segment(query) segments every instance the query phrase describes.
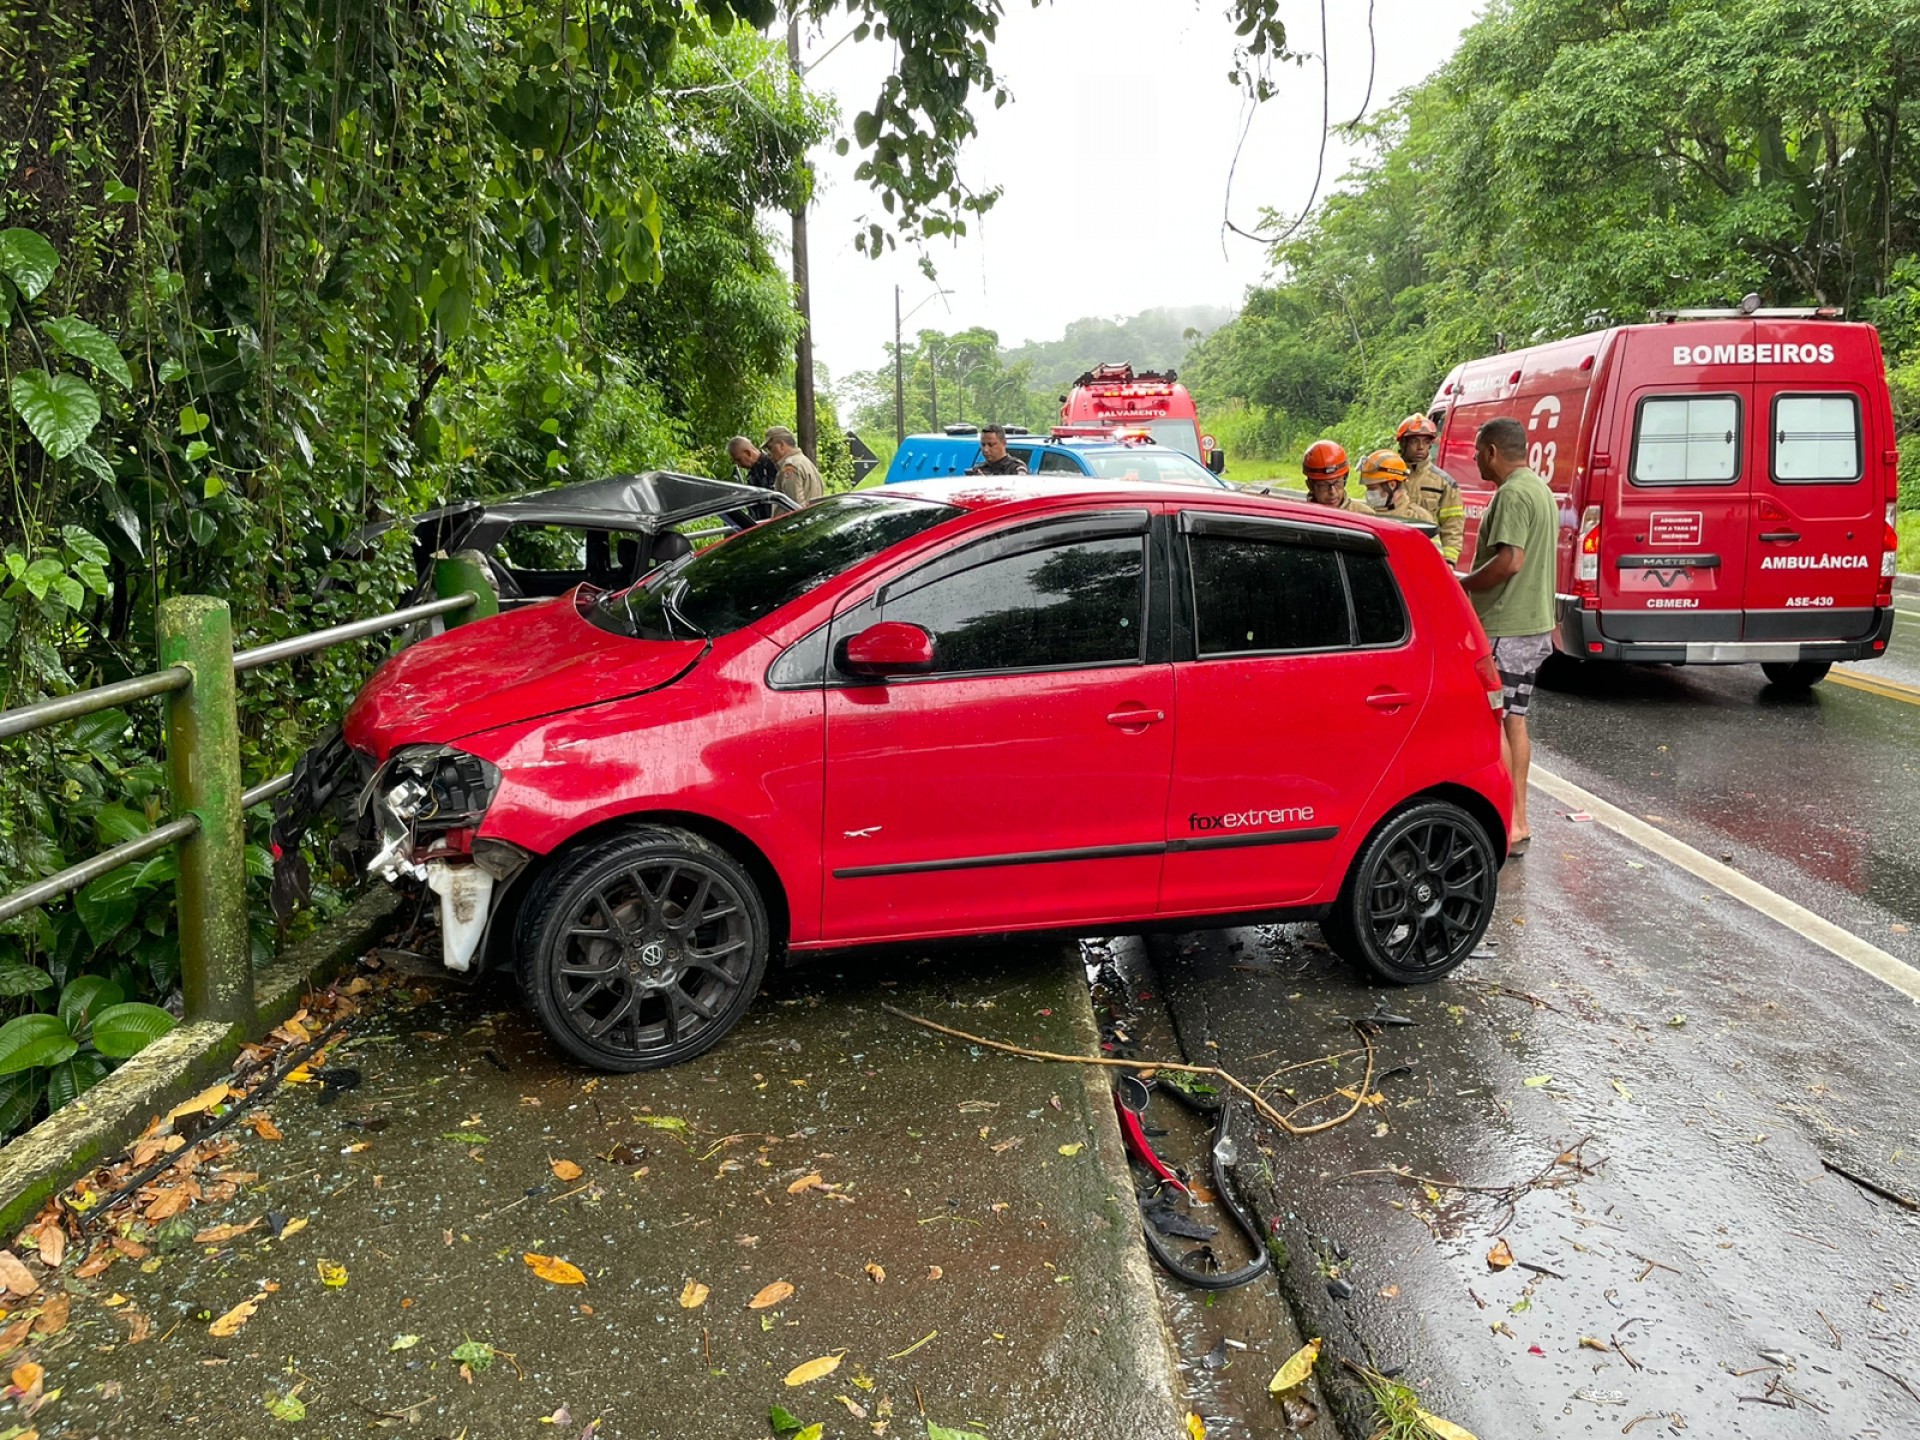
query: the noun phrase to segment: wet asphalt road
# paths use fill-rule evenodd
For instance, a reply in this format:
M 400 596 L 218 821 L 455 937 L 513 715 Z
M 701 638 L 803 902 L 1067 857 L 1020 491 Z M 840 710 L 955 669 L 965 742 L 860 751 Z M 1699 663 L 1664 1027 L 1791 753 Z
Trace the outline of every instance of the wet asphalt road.
M 1399 1371 L 1427 1408 L 1490 1440 L 1551 1435 L 1920 1436 L 1920 1218 L 1828 1169 L 1829 1163 L 1906 1197 L 1920 1196 L 1920 1005 L 1791 931 L 1536 791 L 1532 853 L 1505 871 L 1492 951 L 1437 986 L 1393 992 L 1368 985 L 1324 950 L 1313 927 L 1264 927 L 1122 943 L 1156 972 L 1188 1057 L 1214 1059 L 1250 1079 L 1353 1046 L 1349 1021 L 1382 1005 L 1412 1023 L 1378 1031 L 1379 1101 L 1333 1133 L 1271 1142 L 1238 1173 L 1289 1254 L 1280 1282 L 1306 1333 L 1328 1338 L 1322 1375 L 1349 1434 L 1369 1434 L 1378 1417 L 1337 1356 Z M 1920 953 L 1920 705 L 1832 681 L 1798 697 L 1768 687 L 1756 666 L 1562 671 L 1535 698 L 1536 761 L 1914 965 Z M 1859 675 L 1920 685 L 1920 599 L 1907 599 L 1890 656 Z M 1280 1076 L 1303 1101 L 1359 1081 L 1352 1059 Z M 1496 1269 L 1488 1257 L 1502 1238 L 1516 1263 Z M 1329 1115 L 1349 1102 L 1338 1095 L 1301 1118 Z

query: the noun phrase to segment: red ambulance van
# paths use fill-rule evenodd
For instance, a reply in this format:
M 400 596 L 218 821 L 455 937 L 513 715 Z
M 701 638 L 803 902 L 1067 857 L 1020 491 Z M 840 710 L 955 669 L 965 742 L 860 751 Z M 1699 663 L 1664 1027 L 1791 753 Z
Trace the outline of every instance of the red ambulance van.
M 1530 461 L 1560 502 L 1557 650 L 1582 659 L 1688 664 L 1759 663 L 1775 684 L 1805 688 L 1823 679 L 1833 662 L 1876 658 L 1889 643 L 1897 543 L 1895 430 L 1879 337 L 1871 325 L 1841 322 L 1835 310 L 1761 309 L 1752 298 L 1738 310 L 1669 312 L 1650 324 L 1625 326 L 1471 361 L 1447 376 L 1429 413 L 1442 432 L 1436 460 L 1461 485 L 1468 515 L 1468 554 L 1492 490 L 1479 476 L 1473 447 L 1480 424 L 1505 415 L 1527 427 Z
M 1213 436 L 1200 434 L 1195 406 L 1188 388 L 1178 382 L 1177 372 L 1134 371 L 1129 363 L 1108 363 L 1080 375 L 1061 403 L 1062 427 L 1082 434 L 1091 429 L 1110 434 L 1123 432 L 1149 437 L 1159 444 L 1181 450 L 1219 475 L 1225 469 L 1225 454 L 1217 448 Z

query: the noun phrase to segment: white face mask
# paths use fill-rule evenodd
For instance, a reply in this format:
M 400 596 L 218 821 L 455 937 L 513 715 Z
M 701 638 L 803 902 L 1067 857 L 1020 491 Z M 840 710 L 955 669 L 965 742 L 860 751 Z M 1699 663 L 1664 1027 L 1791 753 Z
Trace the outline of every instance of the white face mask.
M 1377 509 L 1387 508 L 1389 501 L 1389 492 L 1384 488 L 1368 488 L 1365 492 L 1366 503 L 1371 507 Z

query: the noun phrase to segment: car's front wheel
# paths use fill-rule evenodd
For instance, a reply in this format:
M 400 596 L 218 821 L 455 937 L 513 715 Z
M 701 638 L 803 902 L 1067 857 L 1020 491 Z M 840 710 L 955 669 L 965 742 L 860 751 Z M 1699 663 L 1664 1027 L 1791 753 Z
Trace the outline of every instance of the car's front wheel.
M 743 1016 L 764 976 L 771 942 L 766 907 L 748 871 L 725 851 L 698 835 L 671 827 L 626 831 L 569 855 L 536 882 L 521 916 L 517 965 L 524 995 L 536 1020 L 558 1047 L 589 1066 L 615 1073 L 664 1067 L 693 1058 L 716 1044 Z
M 1335 952 L 1395 984 L 1419 984 L 1439 979 L 1459 965 L 1480 941 L 1490 923 L 1497 895 L 1497 859 L 1484 825 L 1459 806 L 1438 800 L 1415 803 L 1388 817 L 1361 848 L 1332 909 L 1322 922 L 1322 932 Z

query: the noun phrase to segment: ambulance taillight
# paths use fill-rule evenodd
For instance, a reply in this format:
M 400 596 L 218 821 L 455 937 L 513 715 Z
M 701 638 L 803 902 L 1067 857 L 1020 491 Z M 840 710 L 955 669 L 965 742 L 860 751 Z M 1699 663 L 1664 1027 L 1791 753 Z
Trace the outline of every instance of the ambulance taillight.
M 1893 589 L 1897 568 L 1899 541 L 1897 526 L 1897 502 L 1890 502 L 1886 505 L 1883 538 L 1883 552 L 1876 598 L 1876 606 L 1883 608 L 1891 607 L 1893 602 Z
M 1598 590 L 1601 511 L 1599 505 L 1589 505 L 1584 510 L 1578 535 L 1575 557 L 1574 594 L 1579 600 L 1583 609 L 1597 609 L 1599 599 Z

